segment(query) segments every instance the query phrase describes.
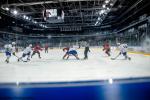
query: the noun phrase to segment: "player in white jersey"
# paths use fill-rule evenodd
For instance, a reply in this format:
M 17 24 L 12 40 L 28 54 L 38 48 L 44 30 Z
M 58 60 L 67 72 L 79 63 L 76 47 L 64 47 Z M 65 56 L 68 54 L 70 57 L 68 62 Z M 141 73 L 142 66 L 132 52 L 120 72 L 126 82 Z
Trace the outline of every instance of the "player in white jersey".
M 11 44 L 7 44 L 3 47 L 5 48 L 5 53 L 6 57 L 7 57 L 5 61 L 8 63 L 9 63 L 9 60 L 11 56 L 12 50 L 12 45 Z
M 128 57 L 127 52 L 128 45 L 126 44 L 121 44 L 119 43 L 117 44 L 120 51 L 119 55 L 123 54 L 122 55 L 126 58 L 124 59 L 132 60 L 130 59 L 132 58 Z
M 21 60 L 24 61 L 21 59 L 27 56 L 27 61 L 31 60 L 30 59 L 30 57 L 32 50 L 32 44 L 31 44 L 23 50 L 22 58 L 21 56 L 18 60 L 19 61 Z

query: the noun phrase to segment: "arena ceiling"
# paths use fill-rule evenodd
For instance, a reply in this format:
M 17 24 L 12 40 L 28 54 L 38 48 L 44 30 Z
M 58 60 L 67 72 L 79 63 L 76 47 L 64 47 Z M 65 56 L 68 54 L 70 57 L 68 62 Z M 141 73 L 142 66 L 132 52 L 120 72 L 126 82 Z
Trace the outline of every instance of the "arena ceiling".
M 74 26 L 77 28 L 83 29 L 90 28 L 110 27 L 124 23 L 130 22 L 132 20 L 136 18 L 134 17 L 141 15 L 145 13 L 149 14 L 150 3 L 149 0 L 1 0 L 1 27 L 8 26 L 8 25 L 12 26 L 16 24 L 13 23 L 17 23 L 17 26 L 18 26 L 30 29 L 34 29 L 55 30 L 60 30 L 69 26 Z M 64 22 L 60 23 L 50 23 L 43 18 L 43 13 L 44 9 L 60 9 L 64 11 Z

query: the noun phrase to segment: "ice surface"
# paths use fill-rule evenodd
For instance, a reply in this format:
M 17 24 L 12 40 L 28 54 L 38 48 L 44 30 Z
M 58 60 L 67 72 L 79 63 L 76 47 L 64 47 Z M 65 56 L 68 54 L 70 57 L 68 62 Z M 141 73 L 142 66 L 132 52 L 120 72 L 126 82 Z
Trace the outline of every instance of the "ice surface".
M 116 60 L 111 60 L 109 56 L 108 58 L 100 48 L 92 48 L 90 53 L 89 54 L 89 59 L 87 60 L 76 60 L 73 56 L 72 58 L 71 56 L 69 60 L 62 60 L 62 55 L 63 57 L 64 53 L 61 49 L 50 49 L 48 54 L 45 54 L 43 50 L 41 54 L 42 59 L 39 59 L 37 55 L 33 56 L 33 60 L 32 58 L 30 62 L 17 62 L 17 60 L 14 56 L 10 58 L 10 63 L 8 64 L 5 63 L 5 56 L 4 54 L 0 54 L 0 83 L 13 82 L 42 82 L 64 82 L 90 80 L 100 80 L 112 78 L 124 78 L 145 77 L 150 76 L 150 56 L 146 56 L 138 54 L 129 54 L 130 57 L 131 55 L 132 61 L 124 60 L 123 61 L 123 57 L 120 57 Z M 79 49 L 78 51 L 80 59 L 84 57 L 83 53 L 84 51 L 83 49 Z M 112 51 L 112 57 L 113 57 L 118 54 L 118 51 Z M 17 56 L 21 56 L 21 53 L 18 53 Z

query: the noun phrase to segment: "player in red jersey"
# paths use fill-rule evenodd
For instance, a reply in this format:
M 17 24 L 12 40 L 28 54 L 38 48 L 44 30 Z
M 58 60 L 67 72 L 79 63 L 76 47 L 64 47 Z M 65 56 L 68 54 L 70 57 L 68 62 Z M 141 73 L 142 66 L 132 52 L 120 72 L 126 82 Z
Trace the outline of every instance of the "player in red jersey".
M 105 42 L 103 46 L 103 51 L 105 51 L 105 52 L 109 57 L 110 55 L 110 46 L 108 42 Z
M 40 45 L 36 44 L 33 49 L 33 54 L 32 52 L 31 59 L 33 56 L 34 55 L 37 53 L 39 57 L 40 58 L 41 58 L 40 53 L 41 50 L 42 52 L 42 47 L 41 49 Z
M 72 48 L 74 47 L 70 48 L 64 48 L 63 51 L 66 51 L 65 56 L 64 54 L 63 59 L 65 59 L 66 55 L 68 60 L 69 56 L 74 56 L 78 61 L 79 59 L 78 54 L 76 50 L 76 48 Z
M 62 49 L 64 50 L 62 51 L 66 52 L 64 56 L 63 57 L 64 60 L 67 55 L 68 57 L 66 58 L 69 58 L 68 54 L 69 50 L 69 47 L 66 47 Z

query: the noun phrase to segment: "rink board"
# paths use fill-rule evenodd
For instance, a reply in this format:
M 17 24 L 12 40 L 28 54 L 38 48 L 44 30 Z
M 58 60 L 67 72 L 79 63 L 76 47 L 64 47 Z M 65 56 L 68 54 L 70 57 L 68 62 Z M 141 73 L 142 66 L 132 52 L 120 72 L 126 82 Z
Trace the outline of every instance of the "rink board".
M 150 92 L 150 82 L 141 82 L 139 83 L 127 83 L 115 84 L 111 84 L 99 85 L 101 84 L 93 85 L 89 86 L 89 85 L 82 86 L 78 86 L 60 87 L 51 87 L 47 86 L 43 87 L 41 86 L 37 87 L 31 86 L 33 87 L 6 87 L 0 88 L 0 100 L 149 100 L 150 98 L 149 94 Z
M 149 74 L 150 68 L 150 56 L 145 56 L 144 54 L 130 53 L 129 52 L 129 56 L 133 59 L 131 61 L 125 60 L 124 61 L 122 56 L 121 56 L 116 60 L 111 60 L 109 56 L 108 58 L 104 53 L 101 48 L 91 48 L 91 52 L 89 54 L 89 59 L 87 60 L 76 60 L 73 56 L 68 59 L 70 60 L 62 60 L 64 53 L 61 49 L 50 49 L 48 54 L 45 54 L 43 50 L 41 53 L 42 59 L 39 59 L 37 55 L 36 54 L 30 62 L 17 62 L 17 60 L 15 57 L 11 57 L 9 65 L 4 62 L 5 58 L 4 54 L 0 54 L 0 82 L 1 84 L 6 83 L 13 83 L 17 84 L 24 83 L 46 83 L 67 82 L 86 81 L 99 80 L 120 79 L 132 78 L 149 77 L 150 77 L 150 72 Z M 82 59 L 84 56 L 84 49 L 79 49 L 78 52 L 80 58 Z M 114 50 L 111 51 L 112 57 L 115 57 L 118 53 L 118 51 Z M 21 52 L 16 54 L 18 55 L 16 56 L 21 56 Z

